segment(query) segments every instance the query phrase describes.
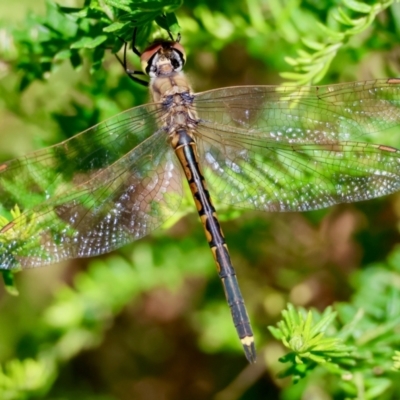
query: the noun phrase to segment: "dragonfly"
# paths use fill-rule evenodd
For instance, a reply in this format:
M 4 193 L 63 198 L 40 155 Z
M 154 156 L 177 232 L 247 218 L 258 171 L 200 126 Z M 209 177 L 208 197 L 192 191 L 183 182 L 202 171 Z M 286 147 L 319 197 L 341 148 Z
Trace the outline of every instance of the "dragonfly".
M 400 151 L 390 144 L 395 139 L 400 140 L 400 79 L 395 78 L 310 87 L 248 86 L 226 87 L 195 94 L 182 71 L 186 60 L 184 48 L 178 39 L 158 40 L 141 53 L 137 51 L 145 74 L 149 77 L 150 103 L 129 109 L 63 142 L 0 165 L 0 269 L 17 270 L 53 264 L 71 258 L 90 257 L 109 252 L 143 237 L 159 227 L 178 210 L 184 196 L 184 184 L 189 187 L 221 280 L 237 333 L 249 362 L 256 362 L 254 336 L 227 245 L 211 197 L 220 203 L 239 208 L 275 212 L 300 212 L 328 207 L 335 204 L 365 200 L 393 193 L 400 189 Z M 132 71 L 127 71 L 134 79 L 140 81 Z

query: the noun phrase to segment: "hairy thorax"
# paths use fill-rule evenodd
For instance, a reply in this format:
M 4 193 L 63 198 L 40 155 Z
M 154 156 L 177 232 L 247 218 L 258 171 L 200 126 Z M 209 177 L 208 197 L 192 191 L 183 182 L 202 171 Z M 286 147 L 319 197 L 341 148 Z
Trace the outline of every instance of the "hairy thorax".
M 173 72 L 167 75 L 162 75 L 152 79 L 150 85 L 152 100 L 160 106 L 164 112 L 162 119 L 164 128 L 170 136 L 182 129 L 189 130 L 193 129 L 197 122 L 197 116 L 193 104 L 194 97 L 190 86 L 185 76 L 182 72 Z

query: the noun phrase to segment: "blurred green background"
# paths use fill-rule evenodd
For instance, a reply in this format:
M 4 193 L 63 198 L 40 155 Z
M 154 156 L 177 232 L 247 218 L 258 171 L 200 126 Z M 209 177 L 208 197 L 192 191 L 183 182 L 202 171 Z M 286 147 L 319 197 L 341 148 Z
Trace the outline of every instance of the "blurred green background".
M 400 196 L 396 195 L 357 204 L 346 204 L 314 212 L 280 214 L 236 211 L 219 207 L 224 230 L 255 333 L 259 359 L 257 365 L 248 365 L 233 327 L 220 283 L 194 206 L 189 205 L 169 226 L 114 253 L 93 259 L 73 260 L 49 267 L 29 270 L 17 275 L 16 280 L 20 295 L 13 298 L 0 287 L 0 360 L 3 370 L 0 379 L 1 399 L 82 399 L 291 399 L 400 398 L 395 376 L 388 374 L 378 383 L 379 373 L 374 370 L 368 378 L 360 372 L 363 389 L 350 379 L 349 388 L 340 383 L 341 378 L 318 369 L 294 386 L 289 378 L 279 379 L 276 374 L 283 369 L 278 360 L 287 350 L 269 334 L 267 327 L 277 322 L 286 303 L 323 310 L 335 302 L 350 305 L 357 295 L 359 301 L 377 305 L 373 284 L 388 268 L 384 262 L 395 250 L 399 238 Z M 176 12 L 188 60 L 185 69 L 196 92 L 225 86 L 279 84 L 285 81 L 308 83 L 332 83 L 399 76 L 400 62 L 400 5 L 373 1 L 363 3 L 381 12 L 349 9 L 350 1 L 225 1 L 187 1 L 180 7 L 175 2 L 130 2 L 132 9 L 159 6 Z M 130 81 L 111 52 L 107 50 L 102 64 L 93 72 L 92 52 L 87 48 L 81 52 L 83 64 L 74 69 L 69 60 L 34 58 L 31 54 L 39 54 L 41 30 L 38 17 L 48 18 L 54 8 L 43 1 L 0 2 L 0 161 L 22 156 L 28 152 L 59 142 L 116 113 L 147 101 L 147 89 Z M 341 8 L 354 22 L 371 14 L 370 23 L 358 30 L 340 24 L 334 17 Z M 383 294 L 382 307 L 389 307 L 400 288 L 398 273 L 391 289 Z M 299 62 L 300 55 L 310 73 L 298 75 L 288 57 Z M 319 24 L 343 33 L 334 42 Z M 57 3 L 70 7 L 81 7 L 83 2 L 70 0 Z M 337 47 L 316 53 L 316 43 Z M 367 389 L 380 386 L 385 389 L 374 393 Z M 63 51 L 53 42 L 54 52 Z M 400 343 L 393 340 L 391 344 L 399 349 Z M 139 66 L 132 55 L 131 63 Z

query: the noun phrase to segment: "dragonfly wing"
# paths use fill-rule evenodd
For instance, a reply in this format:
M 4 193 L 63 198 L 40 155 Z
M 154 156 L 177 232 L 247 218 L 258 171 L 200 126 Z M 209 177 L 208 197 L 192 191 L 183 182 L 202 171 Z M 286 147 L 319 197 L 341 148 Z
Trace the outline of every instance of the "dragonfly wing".
M 3 212 L 16 204 L 23 209 L 20 214 L 14 210 L 13 218 L 0 229 L 0 269 L 35 267 L 77 257 L 87 257 L 108 252 L 147 234 L 159 226 L 178 209 L 182 196 L 182 183 L 181 170 L 167 141 L 167 134 L 157 126 L 158 111 L 148 106 L 141 106 L 124 112 L 62 143 L 10 162 L 0 165 L 0 200 Z
M 400 189 L 400 151 L 388 144 L 400 143 L 400 80 L 387 80 L 385 81 L 359 82 L 328 86 L 301 88 L 282 88 L 273 86 L 224 88 L 196 95 L 195 105 L 200 120 L 196 128 L 196 134 L 208 184 L 213 196 L 221 202 L 239 207 L 270 211 L 304 211 L 326 207 L 338 203 L 359 201 L 388 194 Z M 375 144 L 378 140 L 387 144 Z

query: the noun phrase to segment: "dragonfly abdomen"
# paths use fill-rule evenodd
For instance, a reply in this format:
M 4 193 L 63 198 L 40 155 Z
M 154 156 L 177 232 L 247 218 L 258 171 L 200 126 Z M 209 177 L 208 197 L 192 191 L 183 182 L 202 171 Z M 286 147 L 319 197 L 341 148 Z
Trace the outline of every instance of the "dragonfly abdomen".
M 253 333 L 250 324 L 243 298 L 241 294 L 236 276 L 222 230 L 221 228 L 202 173 L 200 168 L 196 142 L 189 132 L 184 129 L 180 129 L 171 136 L 171 143 L 181 164 L 188 182 L 201 220 L 203 225 L 206 237 L 210 246 L 231 312 L 232 318 L 246 355 L 249 362 L 255 362 L 256 357 Z

